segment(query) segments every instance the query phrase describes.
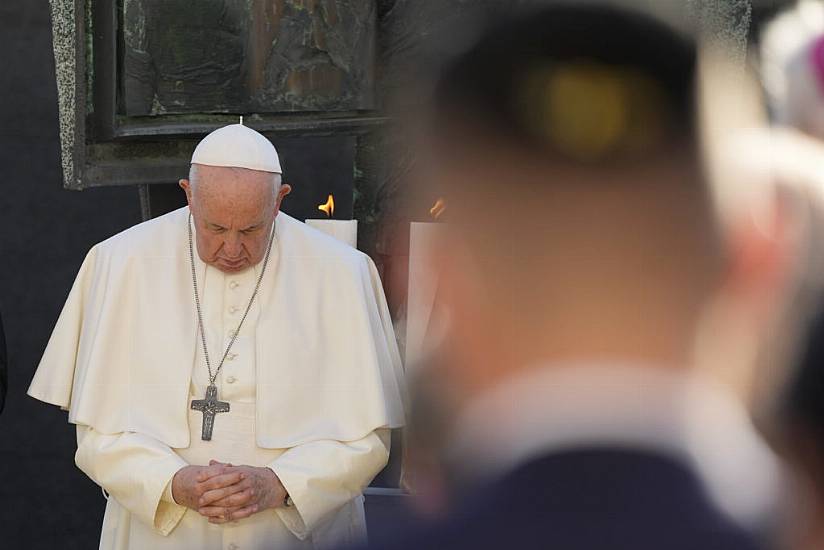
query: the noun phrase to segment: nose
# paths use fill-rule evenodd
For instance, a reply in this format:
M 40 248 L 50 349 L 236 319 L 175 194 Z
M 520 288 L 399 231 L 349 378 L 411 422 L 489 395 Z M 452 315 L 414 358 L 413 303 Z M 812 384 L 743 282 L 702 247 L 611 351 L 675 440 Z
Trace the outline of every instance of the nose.
M 240 256 L 242 251 L 242 245 L 240 235 L 235 233 L 231 233 L 233 234 L 228 235 L 224 241 L 224 247 L 223 247 L 225 256 L 231 259 L 234 259 Z

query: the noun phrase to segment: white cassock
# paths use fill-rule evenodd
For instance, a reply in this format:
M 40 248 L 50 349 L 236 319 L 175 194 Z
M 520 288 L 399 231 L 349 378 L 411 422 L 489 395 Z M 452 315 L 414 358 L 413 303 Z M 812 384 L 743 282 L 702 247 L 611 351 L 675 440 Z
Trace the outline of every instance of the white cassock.
M 192 399 L 203 399 L 209 379 L 198 338 L 187 241 L 188 207 L 127 230 L 93 247 L 84 262 L 29 390 L 30 396 L 66 408 L 78 434 L 77 465 L 109 494 L 99 547 L 106 549 L 146 548 L 239 549 L 320 548 L 357 541 L 366 533 L 362 490 L 388 461 L 390 429 L 403 425 L 404 395 L 401 364 L 380 280 L 369 257 L 326 236 L 281 213 L 276 220 L 276 239 L 261 290 L 217 379 L 220 400 L 230 402 L 231 411 L 216 415 L 212 441 L 201 441 L 202 413 L 190 409 Z M 171 479 L 182 466 L 207 464 L 210 459 L 272 468 L 294 501 L 294 507 L 267 510 L 231 524 L 212 525 L 196 512 L 176 504 L 171 495 Z M 250 298 L 262 263 L 239 274 L 224 274 L 194 256 L 201 293 L 207 341 L 214 370 Z

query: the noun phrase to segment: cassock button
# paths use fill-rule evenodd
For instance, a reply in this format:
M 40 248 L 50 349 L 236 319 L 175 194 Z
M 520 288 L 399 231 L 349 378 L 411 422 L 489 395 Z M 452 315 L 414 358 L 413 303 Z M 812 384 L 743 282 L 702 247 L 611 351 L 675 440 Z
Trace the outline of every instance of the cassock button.
M 237 544 L 231 543 L 233 544 L 229 544 L 227 548 L 229 550 L 239 550 L 239 546 L 235 545 Z
M 233 376 L 229 376 L 226 381 L 227 381 L 228 384 L 232 384 L 236 382 L 237 379 Z
M 227 360 L 230 361 L 234 360 L 237 356 L 238 354 L 234 352 L 230 352 L 227 357 Z
M 239 310 L 240 309 L 236 306 L 230 306 L 229 308 L 229 312 L 230 314 L 234 314 L 238 312 Z
M 239 283 L 236 281 L 231 281 L 229 285 L 231 289 L 235 289 L 239 287 Z

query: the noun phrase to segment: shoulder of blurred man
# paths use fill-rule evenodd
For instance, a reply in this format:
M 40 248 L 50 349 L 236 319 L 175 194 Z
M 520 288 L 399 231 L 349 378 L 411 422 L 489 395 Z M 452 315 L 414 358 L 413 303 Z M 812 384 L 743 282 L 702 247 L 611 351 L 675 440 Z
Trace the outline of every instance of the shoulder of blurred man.
M 756 537 L 728 518 L 710 500 L 696 474 L 676 460 L 658 454 L 626 449 L 593 447 L 589 449 L 570 450 L 534 459 L 495 481 L 474 489 L 457 502 L 456 513 L 431 524 L 417 526 L 385 538 L 373 536 L 369 548 L 400 550 L 426 548 L 480 549 L 553 547 L 581 550 L 643 550 L 647 549 L 690 550 L 757 550 L 765 547 Z

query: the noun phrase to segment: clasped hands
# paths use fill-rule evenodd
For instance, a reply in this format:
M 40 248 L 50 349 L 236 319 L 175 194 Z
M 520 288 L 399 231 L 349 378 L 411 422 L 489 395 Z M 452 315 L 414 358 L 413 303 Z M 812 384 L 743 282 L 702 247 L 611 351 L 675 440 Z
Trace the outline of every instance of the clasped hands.
M 195 510 L 214 524 L 220 524 L 245 518 L 264 510 L 282 506 L 287 495 L 286 490 L 275 473 L 267 467 L 237 466 L 212 460 L 208 466 L 186 466 L 176 473 L 172 482 L 172 494 L 175 501 L 179 504 Z

